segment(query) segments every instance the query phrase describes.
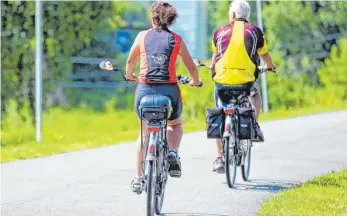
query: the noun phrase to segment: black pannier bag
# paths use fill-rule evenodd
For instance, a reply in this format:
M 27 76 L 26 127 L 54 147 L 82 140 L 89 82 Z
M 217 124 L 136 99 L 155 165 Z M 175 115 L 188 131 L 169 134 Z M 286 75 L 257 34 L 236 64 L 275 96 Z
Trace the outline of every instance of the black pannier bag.
M 254 125 L 253 110 L 249 109 L 250 110 L 246 109 L 248 110 L 244 112 L 241 111 L 239 115 L 239 138 L 240 140 L 253 139 L 254 135 Z
M 207 126 L 206 124 L 207 138 L 209 139 L 213 139 L 222 138 L 224 130 L 224 122 L 225 116 L 224 111 L 222 107 L 217 107 L 215 108 L 209 108 L 207 109 L 206 122 Z

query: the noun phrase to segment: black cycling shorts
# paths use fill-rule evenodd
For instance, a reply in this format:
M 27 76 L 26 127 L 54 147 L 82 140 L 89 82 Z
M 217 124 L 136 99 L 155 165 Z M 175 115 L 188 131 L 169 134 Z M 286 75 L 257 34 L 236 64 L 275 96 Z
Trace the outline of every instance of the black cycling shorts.
M 183 107 L 183 105 L 180 90 L 178 84 L 175 83 L 171 84 L 154 84 L 138 83 L 137 86 L 135 93 L 135 106 L 136 112 L 139 118 L 140 118 L 140 112 L 139 108 L 140 102 L 143 97 L 147 95 L 153 95 L 160 94 L 166 96 L 167 96 L 171 99 L 173 111 L 169 119 L 169 120 L 173 120 L 178 119 L 181 115 Z

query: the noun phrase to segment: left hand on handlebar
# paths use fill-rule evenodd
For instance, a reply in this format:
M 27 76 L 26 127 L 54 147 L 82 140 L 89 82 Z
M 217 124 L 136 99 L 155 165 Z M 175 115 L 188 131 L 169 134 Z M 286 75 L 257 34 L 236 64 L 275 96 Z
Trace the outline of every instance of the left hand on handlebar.
M 203 65 L 201 61 L 199 59 L 195 58 L 194 57 L 193 61 L 197 68 L 198 67 L 199 67 Z
M 126 80 L 131 81 L 138 82 L 138 78 L 134 73 L 130 75 L 126 74 L 125 76 Z

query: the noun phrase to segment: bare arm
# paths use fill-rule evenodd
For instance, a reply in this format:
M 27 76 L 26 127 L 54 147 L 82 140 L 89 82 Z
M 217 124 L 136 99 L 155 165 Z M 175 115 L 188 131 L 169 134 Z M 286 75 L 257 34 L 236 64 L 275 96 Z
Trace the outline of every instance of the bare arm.
M 183 62 L 187 69 L 193 80 L 193 85 L 200 85 L 199 74 L 198 70 L 190 54 L 184 41 L 182 39 L 181 44 L 179 54 Z
M 211 70 L 212 68 L 212 64 L 215 58 L 216 53 L 214 52 L 213 51 L 212 59 L 211 63 L 212 62 L 210 66 L 209 66 Z
M 270 55 L 268 51 L 267 53 L 266 53 L 262 55 L 260 55 L 260 56 L 265 63 L 266 67 L 265 65 L 266 68 L 271 68 L 275 69 L 276 67 L 276 65 L 274 64 Z
M 274 69 L 276 68 L 276 66 L 273 62 L 271 57 L 268 51 L 267 43 L 265 39 L 261 30 L 259 28 L 258 30 L 259 39 L 258 42 L 257 47 L 257 51 L 261 58 L 265 63 L 265 68 Z
M 133 71 L 135 67 L 137 61 L 140 56 L 140 52 L 139 37 L 140 33 L 136 38 L 130 50 L 128 58 L 126 64 L 126 78 L 132 80 L 136 80 L 137 82 L 137 78 L 134 74 Z

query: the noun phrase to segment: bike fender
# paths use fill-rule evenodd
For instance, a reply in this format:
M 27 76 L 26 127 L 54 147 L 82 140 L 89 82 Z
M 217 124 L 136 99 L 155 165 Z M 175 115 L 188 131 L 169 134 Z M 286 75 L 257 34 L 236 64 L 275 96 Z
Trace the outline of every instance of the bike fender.
M 150 154 L 149 153 L 146 157 L 146 161 L 156 161 L 156 157 L 154 155 Z

